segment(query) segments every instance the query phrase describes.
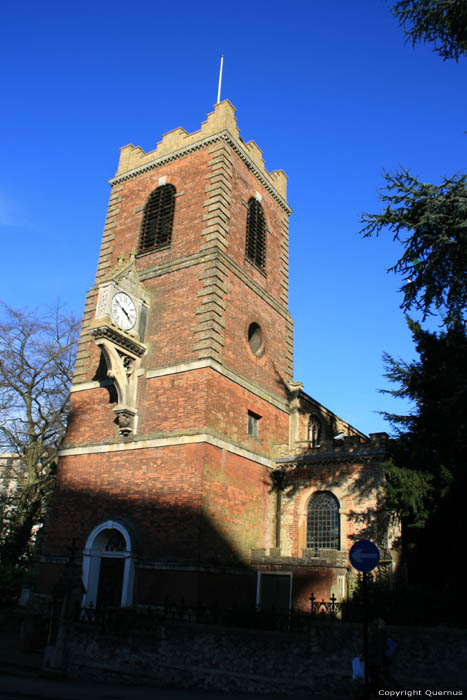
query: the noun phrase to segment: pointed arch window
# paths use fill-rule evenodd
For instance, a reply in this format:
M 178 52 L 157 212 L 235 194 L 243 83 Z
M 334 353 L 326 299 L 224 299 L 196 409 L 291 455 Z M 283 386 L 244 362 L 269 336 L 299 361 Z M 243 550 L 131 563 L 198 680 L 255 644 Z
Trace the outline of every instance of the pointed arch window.
M 340 549 L 340 531 L 339 500 L 330 492 L 324 491 L 322 492 L 317 492 L 310 498 L 307 511 L 307 547 L 315 550 L 324 549 Z
M 260 201 L 252 196 L 248 203 L 248 209 L 246 229 L 246 247 L 245 254 L 248 260 L 264 271 L 266 260 L 266 223 L 263 208 Z
M 170 184 L 166 184 L 158 187 L 151 193 L 145 206 L 141 231 L 139 247 L 139 253 L 170 246 L 171 241 L 175 204 L 176 188 Z
M 309 418 L 308 427 L 308 438 L 311 447 L 319 447 L 321 438 L 321 421 L 317 414 L 311 414 Z

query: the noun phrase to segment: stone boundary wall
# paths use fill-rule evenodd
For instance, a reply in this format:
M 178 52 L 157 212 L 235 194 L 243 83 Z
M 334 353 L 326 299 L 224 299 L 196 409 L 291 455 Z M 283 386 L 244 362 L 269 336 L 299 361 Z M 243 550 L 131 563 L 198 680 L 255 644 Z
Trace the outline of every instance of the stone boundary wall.
M 70 676 L 96 678 L 142 685 L 158 684 L 168 687 L 220 690 L 226 692 L 312 694 L 328 693 L 347 697 L 352 694 L 351 661 L 362 650 L 362 626 L 355 624 L 318 622 L 313 624 L 308 635 L 300 636 L 289 634 L 243 630 L 176 623 L 164 623 L 153 633 L 134 633 L 127 639 L 101 635 L 97 629 L 80 624 L 70 625 L 67 630 L 65 645 L 65 665 Z M 391 627 L 388 633 L 400 644 L 392 667 L 393 675 L 403 689 L 410 690 L 421 689 L 462 691 L 467 695 L 467 634 L 465 630 L 438 627 L 434 628 Z

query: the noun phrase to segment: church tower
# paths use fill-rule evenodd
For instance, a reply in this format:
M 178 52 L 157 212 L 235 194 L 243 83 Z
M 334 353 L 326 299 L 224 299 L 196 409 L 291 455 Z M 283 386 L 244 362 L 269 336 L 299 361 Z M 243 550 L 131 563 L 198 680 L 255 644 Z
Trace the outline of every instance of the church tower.
M 51 589 L 71 547 L 82 562 L 87 604 L 159 603 L 169 596 L 195 602 L 229 599 L 234 591 L 238 603 L 254 602 L 256 575 L 251 566 L 251 549 L 274 546 L 274 503 L 270 475 L 279 446 L 289 443 L 289 385 L 292 379 L 293 342 L 291 318 L 288 311 L 288 207 L 285 172 L 268 172 L 257 144 L 241 141 L 232 104 L 226 100 L 217 104 L 199 131 L 189 134 L 179 127 L 165 135 L 155 150 L 147 153 L 132 144 L 123 148 L 117 173 L 110 183 L 112 189 L 95 282 L 87 297 L 71 396 L 70 419 L 59 463 L 56 494 L 43 535 L 39 581 L 44 591 Z

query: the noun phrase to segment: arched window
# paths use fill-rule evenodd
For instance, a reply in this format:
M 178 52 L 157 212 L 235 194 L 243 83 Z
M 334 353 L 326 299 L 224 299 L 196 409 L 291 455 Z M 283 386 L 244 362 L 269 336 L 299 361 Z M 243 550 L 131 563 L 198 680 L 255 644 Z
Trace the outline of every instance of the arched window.
M 176 189 L 171 183 L 157 187 L 150 195 L 145 206 L 139 246 L 139 254 L 150 250 L 169 246 L 171 241 L 175 202 L 175 197 Z
M 248 209 L 246 231 L 246 257 L 258 267 L 264 270 L 266 259 L 266 226 L 263 208 L 259 200 L 253 197 L 248 201 Z
M 319 417 L 315 414 L 311 414 L 309 418 L 308 427 L 308 438 L 311 447 L 319 447 L 321 438 L 321 422 Z
M 113 529 L 105 532 L 108 533 L 107 541 L 104 548 L 104 552 L 122 552 L 126 551 L 126 542 L 124 536 L 119 530 Z
M 322 492 L 317 492 L 310 498 L 307 511 L 307 548 L 318 550 L 321 549 L 340 549 L 340 529 L 339 502 L 333 494 L 327 491 Z
M 83 554 L 83 581 L 86 591 L 84 598 L 84 606 L 88 608 L 91 604 L 96 609 L 115 606 L 127 606 L 132 604 L 133 600 L 134 570 L 134 556 L 130 534 L 124 525 L 117 521 L 107 521 L 95 527 L 87 539 Z

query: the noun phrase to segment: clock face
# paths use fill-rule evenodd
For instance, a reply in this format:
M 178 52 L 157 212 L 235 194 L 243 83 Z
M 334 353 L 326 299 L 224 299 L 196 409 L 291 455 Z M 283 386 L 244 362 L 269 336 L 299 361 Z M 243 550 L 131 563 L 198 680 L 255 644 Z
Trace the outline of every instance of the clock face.
M 111 313 L 112 319 L 120 329 L 127 331 L 135 326 L 137 315 L 136 307 L 133 301 L 129 295 L 123 292 L 119 292 L 112 298 Z

